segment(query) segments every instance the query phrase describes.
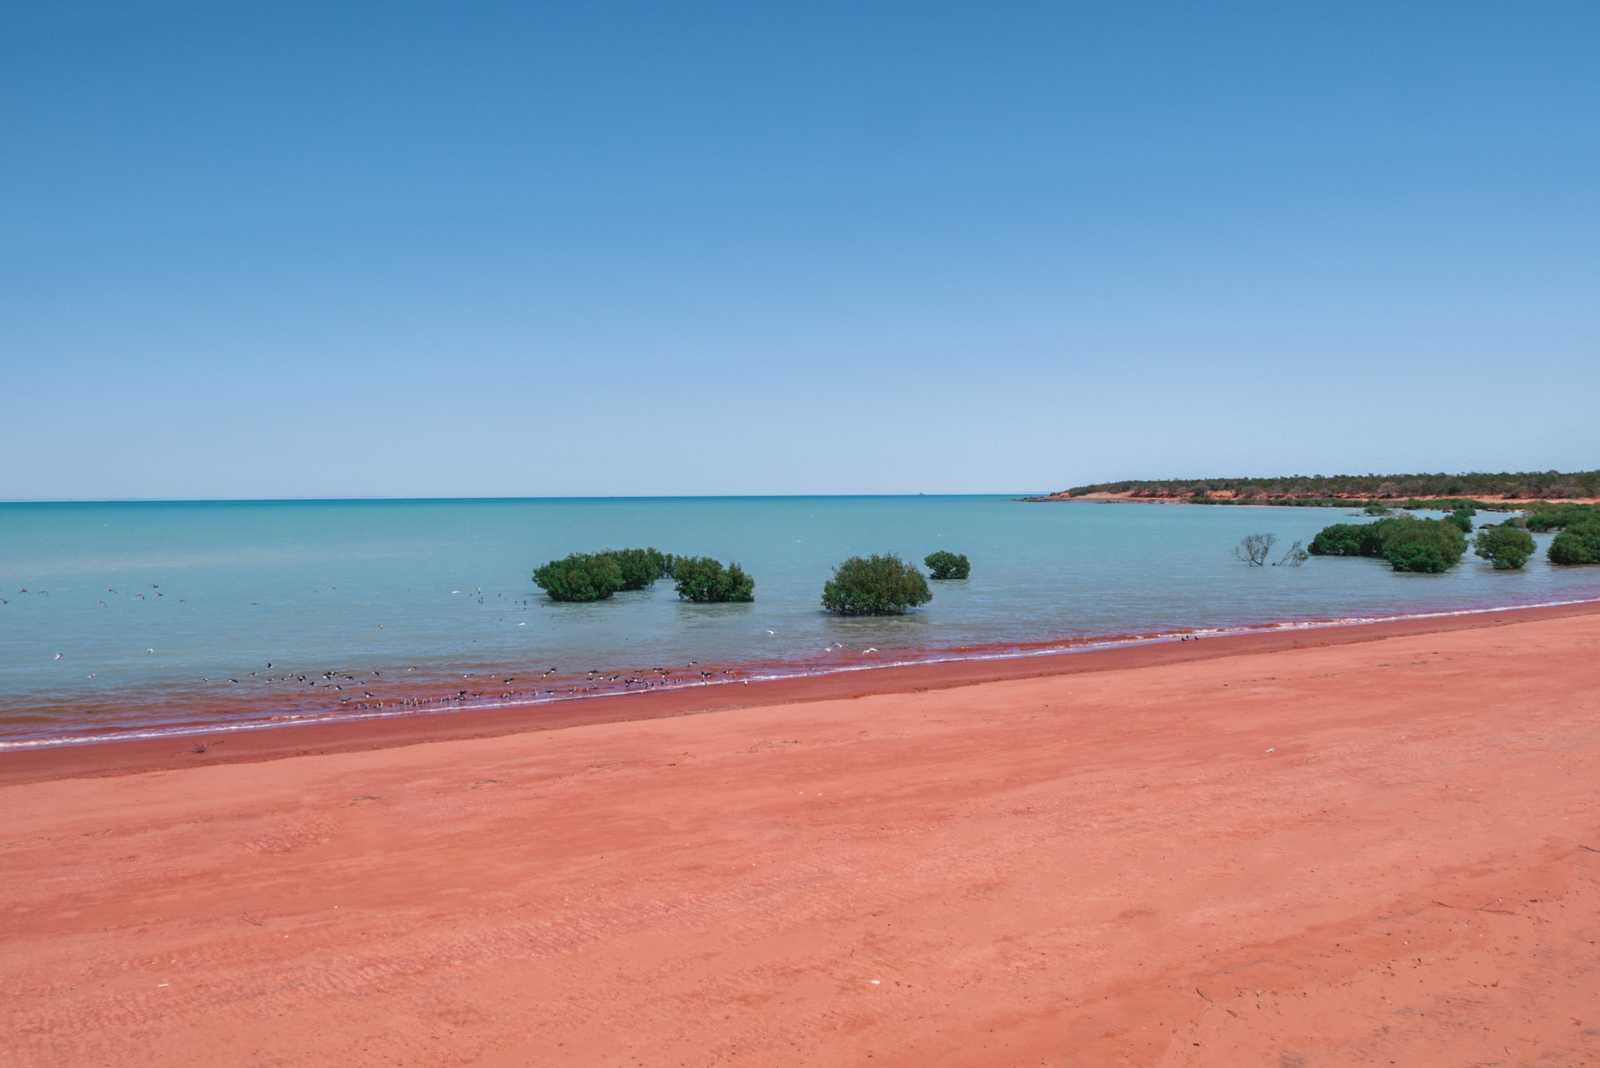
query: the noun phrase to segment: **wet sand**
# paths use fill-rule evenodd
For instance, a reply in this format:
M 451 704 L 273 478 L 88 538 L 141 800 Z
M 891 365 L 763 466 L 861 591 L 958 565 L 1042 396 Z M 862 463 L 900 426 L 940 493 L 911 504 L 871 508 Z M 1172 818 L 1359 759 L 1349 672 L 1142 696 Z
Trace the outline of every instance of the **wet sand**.
M 310 756 L 279 740 L 218 765 L 185 767 L 170 738 L 156 756 L 11 754 L 0 793 L 4 1027 L 0 1063 L 23 1065 L 1088 1065 L 1597 1064 L 1600 1042 L 1600 615 L 1591 607 L 1112 650 L 1123 660 L 1026 665 L 1032 676 L 988 681 L 958 674 L 853 679 L 850 685 L 902 692 L 776 694 L 736 708 L 534 730 L 513 724 L 437 727 L 438 739 L 324 737 Z

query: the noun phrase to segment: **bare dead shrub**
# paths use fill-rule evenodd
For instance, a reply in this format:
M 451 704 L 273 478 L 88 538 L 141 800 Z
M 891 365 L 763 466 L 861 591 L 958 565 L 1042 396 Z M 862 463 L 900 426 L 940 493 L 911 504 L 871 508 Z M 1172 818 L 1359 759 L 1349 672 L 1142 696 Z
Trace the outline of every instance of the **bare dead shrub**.
M 1253 534 L 1245 537 L 1232 551 L 1235 558 L 1252 566 L 1265 566 L 1272 549 L 1277 541 L 1276 534 Z

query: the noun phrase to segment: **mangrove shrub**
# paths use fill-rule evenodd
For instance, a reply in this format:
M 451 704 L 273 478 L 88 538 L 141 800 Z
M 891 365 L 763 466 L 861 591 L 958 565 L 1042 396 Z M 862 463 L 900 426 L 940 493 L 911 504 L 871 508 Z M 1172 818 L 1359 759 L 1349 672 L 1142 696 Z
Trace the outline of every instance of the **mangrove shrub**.
M 1308 549 L 1310 555 L 1383 557 L 1383 536 L 1394 524 L 1404 521 L 1399 519 L 1383 519 L 1372 523 L 1358 524 L 1333 524 L 1326 527 L 1314 537 Z
M 931 600 L 932 594 L 924 577 L 914 566 L 903 562 L 895 553 L 867 558 L 851 557 L 834 569 L 834 578 L 826 583 L 822 595 L 822 607 L 835 614 L 848 616 L 869 615 L 897 615 Z
M 1470 535 L 1473 530 L 1472 518 L 1476 513 L 1473 508 L 1461 507 L 1451 512 L 1443 521 L 1456 526 L 1463 534 Z
M 1527 532 L 1507 524 L 1486 527 L 1477 534 L 1475 541 L 1475 555 L 1492 562 L 1495 569 L 1500 570 L 1520 569 L 1536 550 L 1535 542 Z
M 601 555 L 611 556 L 622 570 L 623 582 L 620 588 L 625 591 L 644 589 L 663 576 L 671 573 L 673 558 L 670 554 L 663 554 L 652 548 L 643 549 L 606 550 Z
M 1465 536 L 1456 523 L 1438 520 L 1419 520 L 1407 515 L 1364 524 L 1332 524 L 1318 533 L 1308 548 L 1312 555 L 1381 557 L 1389 560 L 1394 570 L 1433 573 L 1441 572 L 1458 563 L 1466 548 Z
M 616 590 L 623 588 L 624 576 L 622 568 L 610 554 L 574 553 L 561 560 L 549 562 L 534 571 L 533 580 L 553 601 L 590 602 L 611 597 Z
M 708 602 L 753 602 L 754 579 L 742 571 L 738 563 L 730 563 L 726 568 L 717 560 L 707 557 L 677 557 L 672 561 L 676 592 L 681 599 L 699 603 Z
M 1600 507 L 1579 505 L 1566 505 L 1540 509 L 1526 519 L 1525 524 L 1530 530 L 1543 531 L 1566 529 L 1570 525 L 1591 522 L 1600 522 Z
M 930 570 L 930 577 L 935 580 L 956 579 L 965 579 L 969 577 L 970 565 L 967 557 L 963 554 L 956 554 L 945 551 L 937 551 L 925 557 L 924 563 Z
M 1383 536 L 1383 553 L 1395 571 L 1427 573 L 1441 573 L 1456 565 L 1466 550 L 1466 540 L 1458 526 L 1445 520 L 1406 519 L 1397 521 Z
M 1571 523 L 1554 538 L 1547 552 L 1548 559 L 1553 563 L 1567 565 L 1600 564 L 1600 519 Z

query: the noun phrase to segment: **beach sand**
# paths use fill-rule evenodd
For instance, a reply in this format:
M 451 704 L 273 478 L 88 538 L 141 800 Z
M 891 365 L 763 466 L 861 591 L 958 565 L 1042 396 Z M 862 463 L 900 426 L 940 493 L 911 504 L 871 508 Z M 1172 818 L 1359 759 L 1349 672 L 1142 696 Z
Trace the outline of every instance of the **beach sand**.
M 0 768 L 2 1065 L 958 1065 L 1571 1065 L 1600 1063 L 1600 617 L 1588 607 L 1126 649 L 1101 658 L 900 672 L 748 697 L 752 706 L 685 715 L 690 706 L 628 706 L 662 716 L 531 730 L 506 719 L 420 717 L 409 726 L 347 725 L 314 733 L 259 732 L 197 755 L 177 741 L 6 755 Z

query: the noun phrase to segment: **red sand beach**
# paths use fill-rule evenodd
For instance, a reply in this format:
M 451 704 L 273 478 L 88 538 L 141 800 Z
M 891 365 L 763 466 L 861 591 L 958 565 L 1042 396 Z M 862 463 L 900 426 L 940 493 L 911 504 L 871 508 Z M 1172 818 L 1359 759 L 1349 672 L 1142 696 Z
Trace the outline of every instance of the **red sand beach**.
M 173 740 L 7 754 L 0 763 L 5 1023 L 0 1065 L 1093 1065 L 1600 1064 L 1600 614 L 1593 605 L 1321 631 L 1282 632 L 1028 660 L 929 666 L 739 688 L 742 707 L 704 710 L 710 690 L 589 704 L 536 722 L 492 712 L 252 732 L 196 754 Z

